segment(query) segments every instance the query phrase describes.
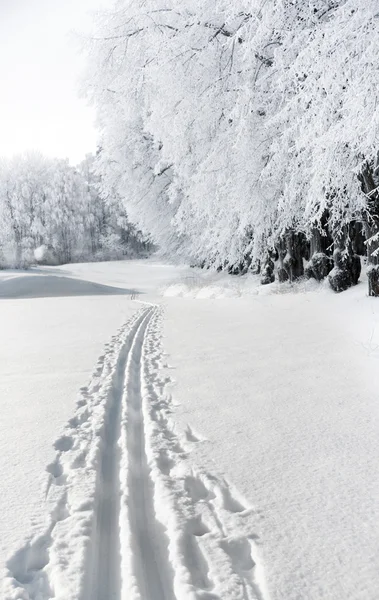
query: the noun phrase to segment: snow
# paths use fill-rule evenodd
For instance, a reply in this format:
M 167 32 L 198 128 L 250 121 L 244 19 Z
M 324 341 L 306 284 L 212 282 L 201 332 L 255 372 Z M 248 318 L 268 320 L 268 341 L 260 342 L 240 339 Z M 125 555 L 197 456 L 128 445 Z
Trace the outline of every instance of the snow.
M 308 598 L 375 600 L 377 593 L 379 475 L 377 471 L 379 412 L 378 400 L 379 308 L 375 299 L 367 297 L 365 282 L 337 296 L 323 285 L 310 284 L 257 286 L 257 278 L 216 275 L 148 260 L 36 269 L 30 273 L 0 273 L 1 312 L 0 381 L 1 414 L 0 467 L 5 493 L 0 496 L 0 531 L 5 599 L 105 600 L 111 597 L 146 600 L 274 600 Z
M 26 275 L 10 278 L 2 283 L 0 290 L 0 298 L 34 298 L 61 297 L 78 296 L 123 295 L 131 295 L 136 293 L 136 290 L 130 289 L 112 287 L 71 278 L 54 275 Z
M 63 277 L 71 267 L 36 269 L 28 271 L 0 271 L 0 296 L 1 300 L 0 321 L 1 340 L 0 347 L 0 397 L 1 401 L 0 424 L 0 470 L 4 494 L 0 494 L 0 564 L 2 569 L 13 547 L 31 532 L 31 519 L 37 528 L 45 517 L 43 497 L 45 486 L 46 467 L 54 458 L 53 444 L 73 412 L 78 391 L 87 382 L 104 347 L 114 333 L 136 310 L 135 302 L 131 301 L 130 290 L 118 289 L 80 279 L 83 265 L 75 265 L 77 275 L 76 279 Z M 134 271 L 143 270 L 142 263 L 128 263 L 131 273 L 120 270 L 121 263 L 110 263 L 105 266 L 87 265 L 86 271 L 120 272 L 119 283 L 129 288 L 131 279 L 139 280 Z M 155 268 L 153 263 L 150 272 L 152 277 L 157 272 L 155 279 L 170 277 L 171 268 Z M 146 288 L 150 285 L 147 274 Z
M 37 262 L 43 261 L 46 256 L 48 249 L 46 245 L 42 245 L 40 246 L 34 250 L 34 257 Z
M 1 342 L 0 347 L 1 376 L 0 381 L 1 414 L 0 421 L 0 468 L 3 492 L 0 496 L 0 559 L 3 566 L 11 546 L 19 542 L 21 537 L 30 530 L 30 519 L 44 518 L 41 502 L 41 478 L 48 463 L 52 461 L 54 454 L 52 445 L 66 422 L 72 416 L 76 396 L 80 387 L 85 384 L 112 330 L 116 330 L 135 310 L 131 302 L 120 296 L 103 297 L 84 297 L 34 298 L 30 300 L 2 300 L 0 315 Z
M 264 568 L 272 600 L 306 598 L 377 598 L 378 526 L 377 518 L 379 483 L 377 467 L 379 414 L 378 396 L 378 328 L 379 308 L 373 299 L 365 297 L 366 287 L 362 284 L 342 295 L 335 296 L 321 286 L 316 292 L 277 295 L 267 286 L 267 295 L 229 300 L 224 298 L 213 302 L 188 299 L 166 299 L 165 347 L 174 366 L 176 410 L 174 419 L 184 428 L 188 422 L 208 440 L 192 452 L 192 459 L 208 471 L 215 471 L 229 479 L 252 504 L 256 512 L 250 522 L 252 531 L 257 535 L 264 554 Z
M 308 280 L 304 279 L 299 281 L 294 285 L 289 283 L 279 284 L 278 282 L 268 285 L 261 285 L 260 280 L 257 276 L 250 274 L 238 277 L 212 271 L 202 271 L 199 269 L 191 269 L 190 273 L 183 272 L 179 281 L 174 281 L 164 290 L 163 295 L 166 297 L 184 297 L 200 299 L 214 299 L 247 297 L 253 295 L 258 295 L 262 296 L 274 294 L 292 293 L 303 293 L 322 289 L 326 282 L 320 285 L 313 279 Z

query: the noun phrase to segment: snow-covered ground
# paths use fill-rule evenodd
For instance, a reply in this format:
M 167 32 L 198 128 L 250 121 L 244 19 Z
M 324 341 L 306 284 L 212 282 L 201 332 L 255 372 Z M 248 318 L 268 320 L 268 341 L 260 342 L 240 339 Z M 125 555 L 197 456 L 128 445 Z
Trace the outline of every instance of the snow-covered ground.
M 78 392 L 81 387 L 87 384 L 106 343 L 139 307 L 131 300 L 132 282 L 142 279 L 144 284 L 139 286 L 142 292 L 166 283 L 178 270 L 151 263 L 145 276 L 140 277 L 146 268 L 145 261 L 129 263 L 109 263 L 101 267 L 108 284 L 119 287 L 112 277 L 114 270 L 118 271 L 123 289 L 119 289 L 86 281 L 81 278 L 82 265 L 75 265 L 75 274 L 67 267 L 39 269 L 24 272 L 0 271 L 0 464 L 1 482 L 0 505 L 0 555 L 1 575 L 6 559 L 23 538 L 31 533 L 31 524 L 38 529 L 46 517 L 44 498 L 46 483 L 46 467 L 54 458 L 54 441 L 58 438 L 69 418 L 73 416 Z M 89 273 L 98 271 L 96 264 L 83 268 Z
M 259 288 L 255 277 L 235 278 L 164 265 L 152 260 L 119 263 L 75 265 L 26 273 L 0 273 L 0 305 L 0 396 L 1 402 L 0 469 L 3 484 L 0 499 L 1 562 L 4 567 L 4 599 L 108 600 L 112 599 L 169 600 L 258 600 L 377 599 L 379 540 L 379 404 L 377 394 L 379 379 L 379 306 L 376 299 L 367 297 L 365 284 L 336 296 L 324 286 L 305 284 Z

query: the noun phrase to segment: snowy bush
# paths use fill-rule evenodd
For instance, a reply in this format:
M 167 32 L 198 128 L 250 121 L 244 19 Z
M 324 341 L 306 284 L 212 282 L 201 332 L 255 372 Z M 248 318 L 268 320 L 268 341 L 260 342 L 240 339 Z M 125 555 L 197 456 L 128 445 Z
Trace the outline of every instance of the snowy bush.
M 34 257 L 36 261 L 40 264 L 49 265 L 54 265 L 58 264 L 57 258 L 54 251 L 53 246 L 42 245 L 34 250 Z
M 325 277 L 326 278 L 333 268 L 333 262 L 332 258 L 321 252 L 318 252 L 313 254 L 305 270 L 305 274 L 307 278 L 313 278 L 318 281 L 322 281 Z

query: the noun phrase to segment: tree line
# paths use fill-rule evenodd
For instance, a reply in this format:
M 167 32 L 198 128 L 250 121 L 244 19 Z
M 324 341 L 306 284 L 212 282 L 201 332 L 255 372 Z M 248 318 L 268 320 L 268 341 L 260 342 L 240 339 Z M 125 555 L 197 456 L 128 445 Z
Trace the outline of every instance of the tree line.
M 124 206 L 116 194 L 103 198 L 99 192 L 99 178 L 94 169 L 94 157 L 90 155 L 76 167 L 71 166 L 67 160 L 49 159 L 37 153 L 30 153 L 0 162 L 0 268 L 11 267 L 25 267 L 36 262 L 54 264 L 83 261 L 117 259 L 126 256 L 133 256 L 147 250 L 149 245 L 142 235 L 128 220 Z
M 126 207 L 130 218 L 170 255 L 176 255 L 203 266 L 240 273 L 251 271 L 260 273 L 262 282 L 294 280 L 302 276 L 328 278 L 333 289 L 339 292 L 358 282 L 362 255 L 367 256 L 370 295 L 379 295 L 379 120 L 377 51 L 379 35 L 379 13 L 377 0 L 236 0 L 232 2 L 225 0 L 119 0 L 114 7 L 98 17 L 96 36 L 87 42 L 88 64 L 83 86 L 84 92 L 97 109 L 102 151 L 96 159 L 96 168 L 101 177 L 101 194 L 108 195 L 115 191 Z

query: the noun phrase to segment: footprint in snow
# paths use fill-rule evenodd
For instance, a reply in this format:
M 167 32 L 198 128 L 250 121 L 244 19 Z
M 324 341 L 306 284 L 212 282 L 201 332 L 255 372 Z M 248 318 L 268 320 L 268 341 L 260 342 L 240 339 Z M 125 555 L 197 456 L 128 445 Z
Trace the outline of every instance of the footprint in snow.
M 37 578 L 39 579 L 38 586 L 42 593 L 42 589 L 46 594 L 51 592 L 50 588 L 48 584 L 47 577 L 43 572 L 44 567 L 49 563 L 49 549 L 52 541 L 51 534 L 53 526 L 51 526 L 46 533 L 35 538 L 27 542 L 24 547 L 20 549 L 14 554 L 12 558 L 7 561 L 7 567 L 15 580 L 22 585 L 30 584 Z
M 196 443 L 202 441 L 199 437 L 196 436 L 190 426 L 187 426 L 186 430 L 184 432 L 185 437 L 188 442 Z
M 190 573 L 192 585 L 203 590 L 208 590 L 213 587 L 208 575 L 209 571 L 208 564 L 200 547 L 196 538 L 192 535 L 185 535 L 182 540 L 181 546 L 181 551 L 184 558 L 184 561 Z
M 224 551 L 230 558 L 232 562 L 235 571 L 249 571 L 255 567 L 255 563 L 251 555 L 251 545 L 247 539 L 235 539 L 227 540 L 225 539 L 220 542 L 220 546 Z
M 188 532 L 196 537 L 201 537 L 211 532 L 203 522 L 201 517 L 200 515 L 190 519 L 187 524 L 187 528 Z
M 163 449 L 159 451 L 159 456 L 157 460 L 157 465 L 161 472 L 165 475 L 170 475 L 171 470 L 175 465 L 175 464 L 174 460 L 169 457 L 167 451 Z
M 209 498 L 210 494 L 209 490 L 205 486 L 201 480 L 197 477 L 193 476 L 187 476 L 184 481 L 184 488 L 187 493 L 194 502 L 197 502 Z
M 87 421 L 89 417 L 89 414 L 88 409 L 83 409 L 80 413 L 69 419 L 68 424 L 72 429 L 76 429 Z
M 67 504 L 67 492 L 65 492 L 60 498 L 51 514 L 54 523 L 60 522 L 65 520 L 66 519 L 70 516 L 70 513 Z
M 84 451 L 82 451 L 78 453 L 74 459 L 71 465 L 72 468 L 75 469 L 83 468 L 85 466 L 86 460 L 86 452 Z
M 53 478 L 58 479 L 63 475 L 63 468 L 61 464 L 57 460 L 47 465 L 46 470 Z
M 76 404 L 77 408 L 79 409 L 87 405 L 87 400 L 86 398 L 82 398 L 78 400 Z
M 73 436 L 69 436 L 63 435 L 55 441 L 54 446 L 55 450 L 62 452 L 66 452 L 73 448 L 74 441 L 72 437 Z
M 232 513 L 240 513 L 246 511 L 247 509 L 242 503 L 242 502 L 232 495 L 231 491 L 227 483 L 225 481 L 224 486 L 218 488 L 222 507 Z

